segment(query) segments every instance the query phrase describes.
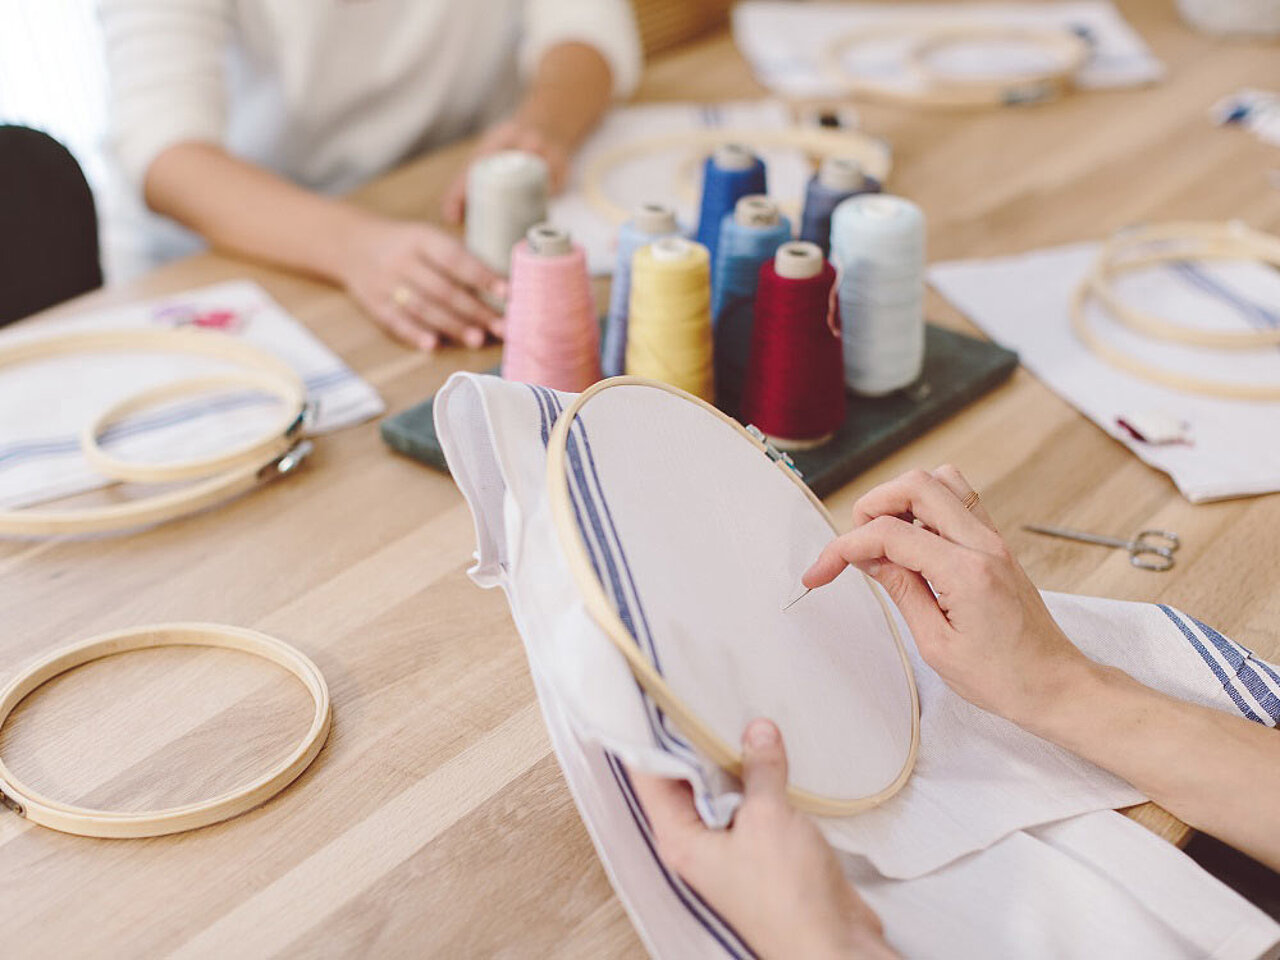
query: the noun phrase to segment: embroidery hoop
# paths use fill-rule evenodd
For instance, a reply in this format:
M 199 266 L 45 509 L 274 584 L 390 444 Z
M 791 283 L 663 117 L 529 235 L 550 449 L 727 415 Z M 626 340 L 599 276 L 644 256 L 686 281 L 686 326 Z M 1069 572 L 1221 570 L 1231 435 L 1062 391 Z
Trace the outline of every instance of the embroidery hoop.
M 840 35 L 825 48 L 822 55 L 823 72 L 850 95 L 874 100 L 927 107 L 972 107 L 1038 102 L 1052 98 L 1072 85 L 1074 75 L 1087 60 L 1092 50 L 1084 38 L 1068 28 L 1002 24 L 955 24 L 899 23 L 866 27 Z M 928 63 L 929 55 L 944 47 L 972 40 L 989 41 L 993 40 L 1036 45 L 1057 56 L 1057 66 L 1006 77 L 958 77 L 941 74 Z M 850 47 L 872 40 L 905 36 L 909 42 L 903 59 L 907 70 L 926 86 L 921 90 L 904 90 L 893 85 L 850 75 L 843 58 Z
M 679 194 L 687 202 L 696 192 L 694 173 L 697 161 L 710 149 L 728 142 L 739 142 L 765 148 L 793 148 L 821 158 L 832 156 L 850 157 L 858 161 L 867 176 L 884 183 L 891 169 L 891 154 L 885 142 L 858 131 L 796 126 L 780 130 L 718 129 L 689 131 L 651 138 L 614 147 L 595 155 L 584 167 L 582 190 L 589 204 L 600 214 L 615 223 L 623 223 L 631 214 L 631 210 L 613 200 L 604 188 L 604 180 L 613 169 L 622 163 L 663 151 L 686 147 L 692 152 L 679 169 Z
M 1209 259 L 1255 259 L 1273 264 L 1280 263 L 1280 240 L 1237 223 L 1218 223 L 1177 222 L 1127 231 L 1107 241 L 1090 271 L 1076 289 L 1070 305 L 1070 320 L 1074 334 L 1087 348 L 1106 363 L 1142 379 L 1183 392 L 1233 400 L 1266 401 L 1280 400 L 1280 384 L 1246 383 L 1202 377 L 1149 364 L 1106 341 L 1096 331 L 1087 316 L 1086 305 L 1093 296 L 1122 324 L 1146 335 L 1197 346 L 1240 348 L 1270 346 L 1280 343 L 1280 331 L 1212 331 L 1189 328 L 1138 311 L 1120 302 L 1110 287 L 1110 275 L 1123 270 L 1191 257 Z M 1165 242 L 1166 247 L 1113 263 L 1115 248 Z
M 18 781 L 0 758 L 0 803 L 31 822 L 65 833 L 98 838 L 134 838 L 160 836 L 190 830 L 231 818 L 267 802 L 295 780 L 310 764 L 324 744 L 330 727 L 331 709 L 328 687 L 317 666 L 299 650 L 273 637 L 248 629 L 205 623 L 171 623 L 120 630 L 77 643 L 50 654 L 19 673 L 0 692 L 0 730 L 21 701 L 46 682 L 77 667 L 116 654 L 168 646 L 211 647 L 245 652 L 276 663 L 302 682 L 314 700 L 315 714 L 303 741 L 281 761 L 247 785 L 207 800 L 152 811 L 124 812 L 82 807 L 46 797 Z
M 149 497 L 103 507 L 55 510 L 36 507 L 0 511 L 0 536 L 55 536 L 114 532 L 165 522 L 197 512 L 294 470 L 310 452 L 310 442 L 301 438 L 308 411 L 305 386 L 295 370 L 269 353 L 227 334 L 192 329 L 140 329 L 78 332 L 16 341 L 0 348 L 0 367 L 78 354 L 133 352 L 184 354 L 231 363 L 242 369 L 236 373 L 191 377 L 144 390 L 112 405 L 83 429 L 79 442 L 89 463 L 111 479 L 159 484 L 196 479 L 197 483 Z M 116 459 L 101 448 L 97 439 L 104 428 L 119 417 L 157 403 L 206 392 L 216 386 L 248 386 L 272 393 L 285 402 L 285 411 L 263 437 L 214 456 L 167 463 L 149 464 Z
M 730 427 L 767 457 L 770 449 L 737 422 L 703 400 L 667 384 L 642 378 L 623 376 L 600 381 L 579 395 L 560 415 L 549 438 L 547 472 L 549 502 L 553 521 L 569 567 L 590 615 L 626 660 L 635 678 L 660 709 L 670 716 L 695 748 L 733 775 L 741 775 L 742 753 L 717 735 L 654 667 L 626 627 L 592 567 L 585 540 L 573 514 L 567 471 L 567 443 L 572 423 L 592 398 L 609 389 L 625 386 L 640 386 L 661 390 L 696 405 Z M 897 626 L 879 590 L 871 589 L 899 655 L 909 693 L 911 721 L 910 745 L 902 767 L 894 780 L 873 795 L 849 799 L 824 796 L 788 784 L 787 793 L 797 808 L 818 816 L 849 816 L 877 806 L 896 794 L 908 780 L 917 758 L 920 732 L 920 702 L 914 674 Z M 776 460 L 777 467 L 800 489 L 835 535 L 838 531 L 824 505 L 788 465 Z

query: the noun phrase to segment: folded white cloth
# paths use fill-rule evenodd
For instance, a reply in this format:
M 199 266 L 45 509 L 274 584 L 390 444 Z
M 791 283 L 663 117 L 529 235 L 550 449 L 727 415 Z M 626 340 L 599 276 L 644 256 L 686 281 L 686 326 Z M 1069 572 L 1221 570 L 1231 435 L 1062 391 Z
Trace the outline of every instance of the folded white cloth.
M 707 104 L 685 103 L 648 104 L 612 109 L 576 156 L 565 191 L 550 203 L 549 217 L 570 230 L 575 240 L 586 248 L 590 272 L 596 275 L 611 274 L 615 265 L 618 225 L 592 206 L 581 189 L 583 171 L 599 154 L 632 144 L 642 146 L 647 139 L 700 130 L 784 129 L 794 124 L 786 104 L 767 100 Z M 654 201 L 674 205 L 680 222 L 688 231 L 696 227 L 703 152 L 681 147 L 647 153 L 619 164 L 608 172 L 602 185 L 607 195 L 628 212 L 645 202 Z M 798 214 L 812 166 L 800 150 L 760 148 L 760 154 L 766 163 L 770 194 L 791 214 Z
M 1074 82 L 1083 87 L 1127 86 L 1159 80 L 1165 69 L 1109 1 L 1083 0 L 1079 2 L 971 4 L 929 3 L 907 5 L 891 3 L 803 3 L 752 0 L 735 5 L 733 20 L 734 39 L 760 81 L 776 93 L 793 97 L 836 96 L 843 90 L 824 70 L 823 50 L 838 37 L 883 23 L 976 23 L 1034 27 L 1065 27 L 1083 32 L 1094 48 L 1092 55 L 1079 71 Z M 1036 53 L 1009 44 L 972 42 L 938 54 L 936 61 L 942 70 L 964 73 L 1014 72 L 1046 65 Z M 901 41 L 868 42 L 848 57 L 848 64 L 861 75 L 910 90 L 916 82 L 902 67 Z
M 1280 490 L 1280 402 L 1252 402 L 1193 395 L 1147 381 L 1113 367 L 1090 352 L 1071 332 L 1069 312 L 1071 297 L 1097 255 L 1097 244 L 1077 244 L 1016 255 L 936 264 L 929 269 L 929 282 L 996 341 L 1018 352 L 1022 363 L 1047 385 L 1146 462 L 1168 474 L 1192 503 Z M 1119 276 L 1115 289 L 1127 304 L 1189 327 L 1237 330 L 1280 328 L 1280 274 L 1256 263 L 1226 261 L 1207 263 L 1173 263 Z M 1120 325 L 1092 300 L 1087 313 L 1099 334 L 1132 356 L 1154 366 L 1226 381 L 1280 384 L 1280 350 L 1223 350 L 1185 346 L 1141 336 Z M 1118 421 L 1151 418 L 1180 425 L 1183 441 L 1153 444 L 1136 438 Z
M 915 772 L 902 792 L 869 814 L 821 823 L 831 841 L 846 853 L 846 867 L 887 921 L 890 938 L 911 956 L 1193 956 L 1253 957 L 1280 939 L 1280 928 L 1159 839 L 1105 808 L 1142 799 L 1131 787 L 1091 765 L 961 701 L 920 661 L 902 624 L 915 666 L 922 707 L 921 749 Z M 707 822 L 723 822 L 736 800 L 732 781 L 694 753 L 662 749 L 648 720 L 646 701 L 620 655 L 586 612 L 553 528 L 546 490 L 546 444 L 550 428 L 570 398 L 546 389 L 457 373 L 436 398 L 436 426 L 452 471 L 474 514 L 479 548 L 473 579 L 506 591 L 560 761 L 609 876 L 651 951 L 660 956 L 748 955 L 738 936 L 654 857 L 650 836 L 621 764 L 690 780 Z M 1280 674 L 1238 646 L 1176 610 L 1052 594 L 1048 599 L 1064 628 L 1090 655 L 1122 666 L 1140 679 L 1184 697 L 1272 724 L 1280 717 Z
M 225 365 L 195 357 L 122 353 L 73 356 L 7 368 L 0 377 L 0 507 L 23 506 L 105 486 L 112 482 L 91 470 L 80 454 L 78 434 L 86 423 L 111 404 L 144 388 L 201 373 L 225 370 Z M 151 301 L 18 326 L 0 333 L 0 344 L 76 331 L 193 325 L 232 333 L 288 362 L 303 377 L 317 413 L 309 431 L 323 433 L 360 422 L 385 410 L 377 393 L 307 329 L 291 317 L 254 282 L 231 281 Z M 251 392 L 211 394 L 157 407 L 122 420 L 108 432 L 112 451 L 126 458 L 172 460 L 197 457 L 258 436 L 278 414 L 275 399 Z

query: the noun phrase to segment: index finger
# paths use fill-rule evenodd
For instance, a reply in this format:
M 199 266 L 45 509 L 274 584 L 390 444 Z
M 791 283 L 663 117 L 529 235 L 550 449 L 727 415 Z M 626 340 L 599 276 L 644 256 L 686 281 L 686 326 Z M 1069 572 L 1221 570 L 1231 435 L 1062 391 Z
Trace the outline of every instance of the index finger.
M 818 558 L 802 577 L 802 584 L 811 589 L 830 583 L 849 565 L 864 564 L 884 558 L 902 567 L 920 574 L 937 588 L 947 590 L 963 570 L 967 550 L 938 535 L 893 516 L 880 516 L 833 540 L 825 546 Z
M 938 478 L 922 470 L 913 470 L 895 479 L 875 487 L 854 504 L 854 526 L 863 525 L 881 516 L 895 517 L 909 514 L 954 543 L 979 549 L 990 549 L 998 535 L 968 510 L 952 490 Z
M 422 253 L 432 266 L 450 275 L 457 281 L 476 290 L 485 292 L 502 299 L 506 294 L 506 282 L 456 239 L 444 233 L 432 233 L 425 238 L 422 245 Z

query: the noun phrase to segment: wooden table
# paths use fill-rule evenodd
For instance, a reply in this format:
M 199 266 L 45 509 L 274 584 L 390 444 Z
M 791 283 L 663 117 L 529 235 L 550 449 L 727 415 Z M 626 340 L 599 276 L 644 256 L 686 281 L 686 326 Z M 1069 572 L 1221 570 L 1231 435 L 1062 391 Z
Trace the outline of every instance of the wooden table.
M 313 462 L 299 475 L 200 517 L 120 540 L 0 544 L 0 670 L 7 671 L 64 642 L 117 627 L 171 619 L 204 619 L 252 626 L 292 641 L 314 658 L 330 680 L 335 705 L 332 737 L 312 769 L 287 793 L 246 817 L 190 834 L 147 841 L 93 841 L 49 833 L 0 810 L 0 911 L 7 955 L 295 954 L 636 956 L 641 949 L 601 870 L 551 755 L 520 645 L 501 594 L 477 590 L 464 576 L 474 542 L 466 507 L 449 479 L 387 452 L 371 423 L 319 440 Z M 1140 219 L 1244 217 L 1263 229 L 1280 227 L 1280 191 L 1267 182 L 1277 154 L 1241 131 L 1212 129 L 1205 108 L 1224 92 L 1274 83 L 1275 46 L 1218 44 L 1184 29 L 1162 1 L 1121 4 L 1171 73 L 1153 89 L 1077 95 L 1047 106 L 949 115 L 867 107 L 865 126 L 890 138 L 897 158 L 891 187 L 919 202 L 928 214 L 933 259 L 1003 253 L 1089 238 Z M 860 491 L 911 466 L 953 461 L 970 476 L 1036 581 L 1045 588 L 1170 603 L 1193 612 L 1265 655 L 1280 656 L 1280 495 L 1191 507 L 1164 475 L 1145 466 L 1026 373 L 857 479 L 830 500 L 840 518 Z M 208 796 L 267 766 L 301 735 L 308 715 L 304 694 L 270 667 L 230 653 L 170 651 L 118 658 L 56 681 L 32 698 L 6 729 L 2 747 L 18 774 L 61 797 L 138 807 Z M 70 309 L 159 295 L 234 277 L 253 277 L 379 389 L 395 412 L 432 393 L 452 370 L 491 367 L 495 350 L 416 356 L 383 339 L 343 294 L 323 285 L 217 256 L 199 256 L 72 305 Z M 641 90 L 642 99 L 735 98 L 761 94 L 726 36 L 654 63 Z M 1122 532 L 1150 525 L 1180 531 L 1185 543 L 1174 572 L 1160 576 L 1132 569 L 1120 553 L 1032 537 L 1018 530 L 1028 520 Z M 442 185 L 464 156 L 458 147 L 409 165 L 359 195 L 372 208 L 432 218 Z M 969 330 L 955 311 L 934 300 L 933 318 Z

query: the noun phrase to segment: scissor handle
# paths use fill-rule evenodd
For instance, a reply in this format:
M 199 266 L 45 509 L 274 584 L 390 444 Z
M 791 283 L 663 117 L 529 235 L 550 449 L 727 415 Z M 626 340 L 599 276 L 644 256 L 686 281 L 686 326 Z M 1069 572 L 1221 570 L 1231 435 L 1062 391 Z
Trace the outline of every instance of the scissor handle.
M 1180 548 L 1180 537 L 1174 532 L 1158 529 L 1143 529 L 1134 537 L 1133 544 L 1135 549 L 1153 550 L 1157 551 L 1162 550 L 1172 553 Z M 1165 544 L 1153 543 L 1152 540 L 1163 540 Z
M 1174 564 L 1174 559 L 1170 550 L 1163 547 L 1146 547 L 1139 545 L 1135 545 L 1130 550 L 1129 556 L 1131 565 L 1140 569 L 1158 572 L 1168 571 Z

